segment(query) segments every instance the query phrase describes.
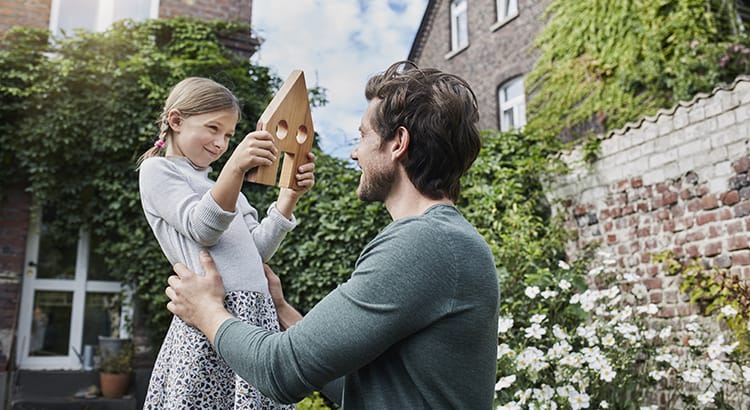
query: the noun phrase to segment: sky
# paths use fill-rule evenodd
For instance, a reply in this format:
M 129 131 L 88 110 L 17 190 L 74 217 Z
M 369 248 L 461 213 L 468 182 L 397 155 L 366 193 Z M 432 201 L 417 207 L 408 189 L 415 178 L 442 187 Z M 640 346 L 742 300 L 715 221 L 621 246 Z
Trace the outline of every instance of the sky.
M 294 68 L 303 70 L 308 88 L 319 86 L 325 89 L 328 102 L 325 106 L 312 108 L 313 127 L 319 136 L 319 145 L 325 153 L 346 159 L 358 137 L 358 128 L 367 104 L 364 95 L 364 87 L 369 76 L 384 71 L 391 63 L 407 58 L 428 0 L 255 0 L 253 4 L 252 24 L 254 30 L 263 40 L 260 50 L 252 57 L 253 63 L 268 67 L 284 81 Z

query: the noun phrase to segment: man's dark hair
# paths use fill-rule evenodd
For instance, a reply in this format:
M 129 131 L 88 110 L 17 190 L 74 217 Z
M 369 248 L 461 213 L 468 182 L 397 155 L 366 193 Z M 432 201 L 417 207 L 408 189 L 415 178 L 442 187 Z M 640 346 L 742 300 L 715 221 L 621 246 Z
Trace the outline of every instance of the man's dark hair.
M 372 126 L 382 138 L 381 144 L 393 139 L 399 127 L 403 126 L 410 132 L 410 143 L 406 157 L 402 162 L 411 181 L 422 194 L 433 199 L 447 197 L 456 202 L 460 193 L 460 178 L 466 172 L 478 155 L 481 145 L 480 135 L 477 123 L 479 118 L 476 97 L 466 81 L 457 76 L 432 68 L 420 69 L 413 62 L 401 61 L 392 65 L 384 72 L 371 77 L 366 85 L 365 94 L 367 100 L 380 99 L 372 120 Z

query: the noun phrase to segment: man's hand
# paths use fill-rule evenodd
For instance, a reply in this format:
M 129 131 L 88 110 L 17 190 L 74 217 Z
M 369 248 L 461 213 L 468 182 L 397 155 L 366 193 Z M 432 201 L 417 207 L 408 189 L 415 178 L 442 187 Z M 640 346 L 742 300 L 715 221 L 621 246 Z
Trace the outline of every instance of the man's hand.
M 174 266 L 175 275 L 170 276 L 168 280 L 169 285 L 164 292 L 171 299 L 167 306 L 168 310 L 206 335 L 212 345 L 217 331 L 220 326 L 225 320 L 233 317 L 224 307 L 224 290 L 222 280 L 211 256 L 202 249 L 200 257 L 206 276 L 198 276 L 183 264 L 179 263 Z

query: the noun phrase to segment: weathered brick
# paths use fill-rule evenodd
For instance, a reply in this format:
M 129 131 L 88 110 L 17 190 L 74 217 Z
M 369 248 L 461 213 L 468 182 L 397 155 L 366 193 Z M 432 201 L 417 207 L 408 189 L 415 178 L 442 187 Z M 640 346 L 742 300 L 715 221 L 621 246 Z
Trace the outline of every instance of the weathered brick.
M 703 246 L 702 255 L 708 257 L 715 256 L 721 253 L 722 249 L 722 245 L 721 242 L 713 242 Z
M 747 236 L 743 235 L 735 235 L 727 238 L 727 249 L 731 251 L 736 250 L 748 248 L 748 240 Z
M 742 250 L 736 251 L 731 253 L 731 264 L 735 266 L 738 265 L 750 265 L 750 250 Z
M 701 201 L 700 199 L 702 209 L 707 210 L 715 209 L 719 206 L 719 202 L 715 195 L 710 194 L 701 198 Z

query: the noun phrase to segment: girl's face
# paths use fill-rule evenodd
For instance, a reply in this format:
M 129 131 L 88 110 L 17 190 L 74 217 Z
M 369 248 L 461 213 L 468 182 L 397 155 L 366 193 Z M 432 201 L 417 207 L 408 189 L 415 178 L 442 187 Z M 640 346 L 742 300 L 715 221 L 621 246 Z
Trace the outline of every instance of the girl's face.
M 238 113 L 233 108 L 186 117 L 181 117 L 179 111 L 173 110 L 169 112 L 168 120 L 173 132 L 172 143 L 168 145 L 166 154 L 186 157 L 197 167 L 207 167 L 225 153 L 228 147 L 229 139 L 233 136 L 238 118 Z

